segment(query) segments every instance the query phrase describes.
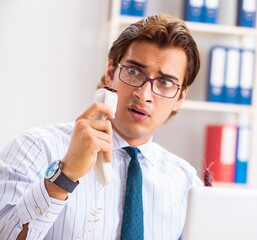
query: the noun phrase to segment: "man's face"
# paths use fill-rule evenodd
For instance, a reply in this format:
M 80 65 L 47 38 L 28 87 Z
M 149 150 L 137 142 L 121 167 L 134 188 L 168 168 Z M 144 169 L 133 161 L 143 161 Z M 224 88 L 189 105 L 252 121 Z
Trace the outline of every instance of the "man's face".
M 106 84 L 117 90 L 118 98 L 118 103 L 115 118 L 112 122 L 112 125 L 115 131 L 131 145 L 140 145 L 148 141 L 154 133 L 167 119 L 172 111 L 177 111 L 185 97 L 187 90 L 184 91 L 180 99 L 181 90 L 178 91 L 177 95 L 173 98 L 166 98 L 159 96 L 152 92 L 150 82 L 146 82 L 142 87 L 138 88 L 130 86 L 119 80 L 119 76 L 120 68 L 117 68 L 113 74 L 113 68 L 111 60 L 109 64 L 105 79 L 106 80 Z M 166 75 L 175 76 L 171 79 L 177 84 L 182 85 L 186 66 L 186 56 L 182 49 L 174 48 L 160 48 L 154 44 L 146 42 L 134 42 L 130 47 L 120 62 L 121 65 L 136 67 L 138 68 L 150 78 L 157 78 Z

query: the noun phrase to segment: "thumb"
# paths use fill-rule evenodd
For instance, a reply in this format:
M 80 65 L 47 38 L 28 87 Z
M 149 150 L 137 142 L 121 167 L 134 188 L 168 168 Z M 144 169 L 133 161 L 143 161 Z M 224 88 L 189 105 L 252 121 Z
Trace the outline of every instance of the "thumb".
M 105 161 L 110 162 L 112 161 L 112 151 L 110 151 L 102 153 L 104 154 L 104 157 Z

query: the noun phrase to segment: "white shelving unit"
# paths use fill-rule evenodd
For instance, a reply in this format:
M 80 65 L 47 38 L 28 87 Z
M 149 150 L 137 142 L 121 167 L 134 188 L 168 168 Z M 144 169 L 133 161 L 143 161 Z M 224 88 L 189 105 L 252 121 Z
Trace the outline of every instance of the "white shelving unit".
M 257 188 L 257 150 L 256 144 L 257 142 L 257 66 L 255 70 L 252 105 L 227 104 L 207 102 L 206 98 L 208 62 L 209 48 L 214 45 L 231 45 L 241 47 L 249 47 L 254 48 L 257 54 L 257 29 L 234 26 L 231 24 L 232 20 L 227 20 L 226 16 L 220 17 L 228 22 L 216 24 L 208 24 L 191 22 L 187 22 L 187 25 L 195 39 L 199 47 L 201 56 L 201 70 L 195 82 L 191 88 L 188 97 L 178 115 L 157 132 L 156 136 L 156 140 L 162 145 L 170 151 L 175 153 L 189 161 L 198 171 L 199 176 L 201 176 L 204 139 L 204 129 L 207 124 L 216 123 L 232 122 L 238 124 L 241 115 L 248 115 L 252 131 L 251 138 L 252 145 L 248 168 L 248 181 L 245 187 L 250 188 Z M 110 3 L 110 17 L 108 26 L 109 32 L 109 47 L 113 41 L 124 27 L 142 18 L 141 17 L 123 16 L 120 15 L 120 0 L 112 0 Z M 167 10 L 167 6 L 160 5 L 166 3 L 165 0 L 158 1 L 152 0 L 148 0 L 148 5 L 147 14 L 151 14 L 159 12 L 166 12 L 172 15 L 182 17 L 177 14 L 182 12 L 182 3 L 172 3 L 178 1 L 168 1 L 170 5 L 170 11 Z M 235 8 L 235 1 L 230 0 L 226 0 L 220 8 L 230 8 L 230 10 L 223 9 L 223 15 Z
M 182 109 L 187 110 L 203 111 L 208 112 L 226 113 L 239 114 L 254 114 L 254 109 L 250 106 L 244 105 L 220 103 L 210 102 L 200 101 L 190 100 L 186 100 L 183 104 Z

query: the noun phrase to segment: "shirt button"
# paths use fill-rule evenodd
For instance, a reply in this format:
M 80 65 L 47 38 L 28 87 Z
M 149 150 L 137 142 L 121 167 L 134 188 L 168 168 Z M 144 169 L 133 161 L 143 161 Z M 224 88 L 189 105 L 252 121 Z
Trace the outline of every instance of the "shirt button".
M 54 215 L 50 212 L 47 212 L 46 214 L 46 218 L 52 218 L 53 216 Z
M 41 209 L 39 207 L 35 207 L 35 213 L 37 214 L 41 214 Z

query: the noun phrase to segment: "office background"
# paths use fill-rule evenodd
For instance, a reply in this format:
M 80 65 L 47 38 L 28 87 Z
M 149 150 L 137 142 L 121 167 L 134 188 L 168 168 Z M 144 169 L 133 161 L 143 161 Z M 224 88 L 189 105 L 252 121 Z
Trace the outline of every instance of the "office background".
M 86 109 L 91 102 L 96 85 L 104 71 L 107 58 L 107 48 L 116 37 L 118 32 L 135 19 L 131 18 L 120 18 L 119 9 L 120 0 L 97 0 L 93 1 L 81 0 L 22 0 L 0 0 L 0 112 L 1 116 L 0 133 L 0 149 L 16 135 L 25 130 L 32 127 L 75 120 L 78 115 Z M 238 124 L 240 116 L 245 113 L 249 116 L 253 131 L 253 141 L 257 136 L 257 119 L 254 108 L 257 102 L 255 93 L 252 106 L 225 105 L 221 103 L 211 104 L 206 101 L 206 92 L 208 80 L 209 56 L 210 49 L 215 45 L 226 45 L 236 47 L 248 47 L 256 49 L 256 29 L 239 28 L 235 26 L 237 14 L 237 0 L 220 0 L 219 16 L 217 25 L 190 24 L 189 27 L 199 46 L 202 64 L 200 72 L 188 95 L 187 100 L 177 116 L 158 130 L 155 138 L 161 145 L 190 162 L 198 170 L 198 174 L 201 175 L 203 163 L 204 141 L 204 134 L 206 126 L 210 124 L 222 124 L 229 123 Z M 148 0 L 146 14 L 152 14 L 158 12 L 166 12 L 176 16 L 182 17 L 183 3 L 188 1 Z M 251 178 L 255 183 L 257 165 L 256 156 L 257 151 L 253 150 L 251 156 Z

